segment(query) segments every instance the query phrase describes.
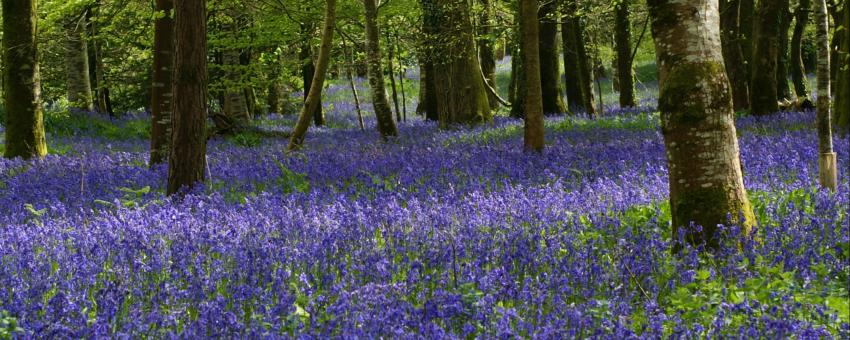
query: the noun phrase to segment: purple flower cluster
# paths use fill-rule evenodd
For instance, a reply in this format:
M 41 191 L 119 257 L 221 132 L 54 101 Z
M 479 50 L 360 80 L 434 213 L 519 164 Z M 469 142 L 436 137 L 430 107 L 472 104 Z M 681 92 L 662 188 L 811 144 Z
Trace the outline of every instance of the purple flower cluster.
M 93 135 L 53 138 L 54 143 L 73 145 L 72 152 L 38 161 L 0 160 L 0 308 L 16 319 L 24 337 L 329 337 L 458 338 L 769 337 L 847 337 L 850 330 L 841 302 L 848 298 L 850 235 L 848 228 L 848 138 L 835 142 L 841 163 L 841 189 L 833 195 L 815 189 L 817 152 L 812 113 L 785 113 L 767 121 L 739 120 L 744 175 L 760 220 L 757 237 L 740 246 L 732 243 L 713 255 L 689 248 L 677 257 L 671 254 L 665 158 L 656 116 L 645 112 L 614 112 L 602 119 L 556 118 L 547 121 L 547 148 L 543 156 L 522 153 L 520 123 L 505 119 L 470 130 L 444 131 L 420 120 L 401 125 L 399 139 L 380 144 L 376 131 L 353 129 L 312 129 L 302 154 L 284 155 L 285 140 L 264 139 L 262 145 L 248 148 L 213 139 L 208 150 L 210 182 L 178 202 L 163 196 L 165 167 L 146 168 L 146 140 L 109 140 Z M 287 125 L 292 118 L 272 116 L 263 125 Z M 722 229 L 736 238 L 736 226 Z

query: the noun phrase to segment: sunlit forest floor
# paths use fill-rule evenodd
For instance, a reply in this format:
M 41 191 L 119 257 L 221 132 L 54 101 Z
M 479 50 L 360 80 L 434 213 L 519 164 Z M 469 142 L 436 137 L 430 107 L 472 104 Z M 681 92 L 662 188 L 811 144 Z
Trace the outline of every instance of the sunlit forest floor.
M 303 152 L 285 155 L 285 140 L 256 132 L 211 139 L 208 146 L 208 183 L 181 201 L 164 198 L 166 166 L 148 167 L 148 115 L 126 115 L 115 120 L 92 114 L 47 114 L 51 154 L 43 161 L 0 160 L 0 306 L 5 322 L 15 322 L 17 336 L 62 337 L 126 336 L 183 337 L 333 336 L 454 338 L 561 337 L 850 337 L 848 189 L 848 138 L 836 139 L 841 183 L 836 195 L 817 190 L 817 148 L 813 113 L 786 112 L 767 118 L 738 117 L 737 122 L 745 180 L 759 223 L 755 234 L 740 245 L 731 242 L 712 254 L 689 248 L 672 256 L 666 161 L 649 85 L 639 109 L 609 110 L 600 118 L 554 117 L 546 119 L 547 146 L 543 156 L 521 152 L 522 123 L 498 116 L 491 125 L 445 132 L 413 115 L 415 100 L 407 101 L 408 121 L 400 124 L 400 138 L 381 144 L 370 112 L 366 111 L 366 131 L 360 130 L 346 83 L 339 80 L 327 89 L 325 105 L 329 128 L 311 128 Z M 276 114 L 258 119 L 257 126 L 267 131 L 289 131 L 296 117 Z M 722 231 L 735 239 L 739 228 L 730 225 Z M 368 103 L 368 89 L 361 79 L 361 94 Z

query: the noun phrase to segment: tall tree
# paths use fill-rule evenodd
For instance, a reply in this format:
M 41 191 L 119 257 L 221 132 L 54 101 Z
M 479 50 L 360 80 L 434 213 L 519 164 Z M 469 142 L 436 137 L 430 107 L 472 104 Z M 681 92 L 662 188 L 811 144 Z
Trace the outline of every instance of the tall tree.
M 169 141 L 171 133 L 172 100 L 174 51 L 174 23 L 173 10 L 174 4 L 173 0 L 156 0 L 156 10 L 159 14 L 154 24 L 153 71 L 151 89 L 151 128 L 150 165 L 162 163 L 169 153 Z
M 782 1 L 773 0 L 759 1 L 753 36 L 753 52 L 751 68 L 750 97 L 752 111 L 753 115 L 767 115 L 778 111 L 777 75 L 777 63 L 779 51 L 779 40 L 780 32 L 779 20 Z
M 839 74 L 836 78 L 836 90 L 835 110 L 836 124 L 841 134 L 846 138 L 850 133 L 850 33 L 844 33 L 841 46 L 841 50 L 836 61 Z M 845 3 L 843 20 L 841 25 L 850 31 L 850 4 Z
M 372 92 L 372 98 L 373 106 L 377 121 L 377 127 L 382 137 L 385 139 L 389 136 L 398 136 L 398 130 L 392 116 L 392 111 L 389 104 L 385 88 L 385 84 L 383 76 L 383 69 L 381 65 L 380 34 L 377 20 L 378 12 L 375 0 L 363 0 L 364 4 L 366 35 L 366 46 L 369 81 Z M 393 77 L 392 71 L 389 76 Z
M 779 0 L 779 32 L 778 43 L 777 66 L 776 76 L 777 86 L 777 96 L 780 101 L 785 101 L 794 99 L 788 79 L 789 77 L 789 32 L 791 25 L 793 14 L 790 10 L 789 5 L 789 0 Z
M 543 103 L 543 112 L 546 114 L 560 114 L 568 112 L 561 95 L 560 78 L 560 66 L 558 48 L 558 44 L 557 5 L 555 1 L 546 1 L 541 6 L 537 13 L 539 21 L 539 29 L 538 33 L 539 43 L 539 63 L 541 84 Z
M 2 0 L 3 30 L 4 99 L 6 113 L 5 126 L 5 147 L 4 156 L 8 158 L 21 157 L 25 159 L 45 156 L 47 152 L 40 95 L 40 83 L 37 41 L 37 13 L 35 0 Z
M 792 35 L 790 50 L 790 62 L 789 66 L 794 89 L 799 102 L 806 102 L 811 106 L 808 81 L 806 77 L 804 64 L 802 54 L 802 42 L 804 32 L 809 20 L 809 16 L 811 9 L 811 0 L 800 0 L 794 14 L 796 21 Z
M 583 108 L 584 102 L 582 91 L 580 84 L 580 75 L 578 65 L 578 59 L 576 35 L 573 29 L 576 18 L 574 14 L 575 10 L 574 2 L 563 0 L 562 11 L 561 28 L 564 66 L 565 89 L 567 100 L 567 104 L 570 110 L 587 111 Z
M 742 47 L 742 25 L 746 25 L 751 24 L 740 21 L 740 14 L 741 0 L 720 0 L 721 23 L 721 32 L 722 50 L 724 58 L 726 72 L 729 79 L 732 91 L 733 105 L 735 110 L 744 110 L 749 108 L 749 93 L 746 62 Z
M 537 11 L 538 7 L 537 0 L 521 0 L 519 8 L 522 28 L 522 55 L 525 78 L 526 97 L 524 101 L 525 120 L 524 131 L 524 146 L 526 150 L 541 152 L 544 147 L 544 121 L 543 116 L 544 110 L 543 105 L 540 60 L 541 55 L 539 51 L 538 37 L 539 31 Z
M 304 138 L 309 127 L 311 119 L 316 108 L 320 106 L 321 94 L 324 84 L 326 73 L 330 59 L 330 55 L 336 20 L 336 0 L 326 0 L 326 4 L 321 42 L 315 70 L 313 78 L 298 120 L 290 138 L 288 146 L 288 150 L 292 151 L 300 147 L 303 143 Z
M 822 187 L 835 191 L 837 184 L 837 165 L 836 154 L 833 149 L 830 107 L 831 103 L 830 84 L 830 64 L 829 21 L 825 0 L 814 0 L 814 6 L 816 29 L 818 58 L 817 67 L 817 126 L 819 146 L 819 182 Z
M 84 12 L 73 16 L 66 24 L 65 30 L 66 34 L 65 49 L 66 66 L 67 98 L 71 109 L 82 111 L 93 111 L 94 108 L 90 76 L 89 71 L 90 66 L 88 60 L 88 46 L 86 34 L 86 16 Z
M 615 38 L 617 54 L 617 73 L 619 89 L 619 103 L 621 107 L 632 107 L 636 106 L 634 83 L 634 75 L 632 67 L 632 46 L 631 41 L 630 0 L 620 0 L 615 5 L 615 27 Z
M 584 24 L 582 16 L 579 15 L 578 0 L 564 0 L 564 23 L 566 27 L 567 36 L 563 38 L 564 42 L 564 50 L 565 68 L 571 67 L 575 68 L 575 78 L 567 78 L 567 84 L 573 83 L 577 85 L 578 91 L 567 91 L 567 96 L 571 107 L 575 106 L 577 110 L 584 112 L 592 116 L 596 115 L 596 110 L 594 96 L 592 88 L 593 76 L 590 58 L 588 56 L 584 34 Z M 578 96 L 575 104 L 570 97 L 571 93 Z
M 191 187 L 204 180 L 204 172 L 206 161 L 207 74 L 206 0 L 181 0 L 175 2 L 174 11 L 175 34 L 173 95 L 171 148 L 169 160 L 167 194 L 171 195 L 186 187 Z
M 662 129 L 668 160 L 673 239 L 677 241 L 679 228 L 693 222 L 703 228 L 686 232 L 686 241 L 696 244 L 705 243 L 711 247 L 718 245 L 716 226 L 727 222 L 727 215 L 731 214 L 733 221 L 740 223 L 746 235 L 754 223 L 754 215 L 744 187 L 729 84 L 725 74 L 720 42 L 718 0 L 647 0 L 651 21 L 652 33 L 655 43 L 660 85 L 659 108 L 661 113 Z M 737 220 L 740 212 L 746 221 Z
M 481 74 L 481 70 L 476 51 L 470 10 L 467 0 L 436 0 L 434 8 L 426 8 L 437 12 L 435 16 L 439 19 L 436 38 L 432 43 L 435 49 L 433 54 L 434 72 L 427 75 L 434 80 L 437 109 L 440 126 L 444 128 L 459 124 L 473 124 L 491 120 L 491 114 L 487 92 Z
M 492 0 L 478 0 L 482 7 L 478 17 L 478 53 L 482 71 L 486 82 L 495 90 L 497 86 L 496 81 L 496 62 L 493 37 L 491 36 L 492 32 L 492 18 L 494 10 L 494 5 Z M 490 108 L 494 110 L 498 107 L 499 103 L 494 94 L 488 92 L 488 99 L 490 104 Z
M 435 77 L 431 76 L 435 73 L 435 63 L 436 55 L 434 47 L 431 41 L 437 38 L 438 32 L 437 28 L 440 23 L 441 18 L 437 9 L 437 0 L 419 0 L 420 6 L 422 10 L 422 29 L 423 37 L 420 43 L 419 51 L 420 77 L 420 99 L 417 109 L 417 113 L 425 116 L 426 120 L 438 122 L 439 118 L 436 91 Z
M 312 36 L 312 30 L 308 24 L 301 24 L 302 42 L 300 47 L 299 56 L 301 60 L 301 72 L 304 96 L 302 100 L 306 103 L 308 94 L 312 86 L 312 82 L 315 77 L 316 67 L 313 57 L 311 40 Z M 318 99 L 319 105 L 317 105 L 312 113 L 312 118 L 316 126 L 324 126 L 324 113 L 321 104 L 321 93 L 318 93 Z

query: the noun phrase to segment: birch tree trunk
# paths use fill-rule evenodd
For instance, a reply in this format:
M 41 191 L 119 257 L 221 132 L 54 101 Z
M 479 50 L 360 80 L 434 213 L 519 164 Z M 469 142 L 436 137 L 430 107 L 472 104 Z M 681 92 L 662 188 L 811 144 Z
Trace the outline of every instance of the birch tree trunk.
M 206 0 L 181 0 L 175 2 L 175 50 L 172 120 L 171 152 L 169 160 L 167 194 L 172 195 L 184 188 L 190 188 L 205 179 L 204 170 L 206 166 L 207 74 Z
M 156 0 L 156 10 L 163 12 L 164 16 L 157 18 L 154 24 L 153 77 L 151 87 L 151 128 L 150 165 L 162 163 L 169 153 L 169 148 L 171 133 L 172 100 L 174 51 L 174 23 L 173 10 L 174 4 L 173 0 Z
M 398 131 L 397 126 L 393 120 L 391 108 L 387 97 L 383 75 L 383 69 L 381 64 L 380 33 L 377 21 L 377 8 L 375 0 L 363 0 L 365 14 L 367 62 L 368 68 L 369 82 L 371 89 L 373 106 L 377 121 L 377 127 L 383 139 L 385 139 L 390 136 L 398 136 Z M 392 72 L 389 77 L 393 77 Z
M 821 186 L 835 192 L 837 184 L 837 159 L 836 154 L 833 150 L 830 108 L 831 104 L 830 81 L 830 48 L 827 10 L 825 0 L 814 0 L 814 6 L 818 55 L 817 70 L 817 125 L 819 148 L 819 181 Z
M 322 35 L 321 44 L 314 74 L 308 94 L 296 125 L 289 140 L 288 150 L 292 151 L 300 147 L 303 143 L 304 138 L 309 127 L 312 115 L 320 104 L 322 91 L 326 73 L 330 59 L 330 55 L 336 19 L 336 0 L 326 0 L 326 7 L 324 17 L 324 25 Z
M 34 157 L 42 159 L 47 153 L 40 93 L 40 83 L 37 41 L 37 13 L 35 0 L 2 0 L 3 31 L 4 101 L 6 111 L 4 156 L 8 158 L 20 157 L 27 159 Z
M 532 151 L 541 152 L 544 147 L 544 126 L 540 60 L 538 27 L 537 0 L 521 0 L 520 7 L 520 14 L 522 29 L 522 55 L 525 78 L 526 97 L 524 101 L 525 120 L 524 131 L 524 149 Z
M 715 233 L 717 224 L 727 224 L 727 214 L 732 216 L 731 222 L 740 224 L 746 236 L 754 222 L 754 215 L 744 187 L 730 91 L 721 51 L 718 0 L 647 0 L 648 4 L 659 72 L 659 109 L 661 113 L 662 129 L 668 161 L 673 240 L 678 243 L 680 228 L 689 226 L 691 222 L 702 227 L 694 230 L 684 230 L 685 240 L 693 244 L 705 243 L 710 247 L 716 247 L 721 241 Z

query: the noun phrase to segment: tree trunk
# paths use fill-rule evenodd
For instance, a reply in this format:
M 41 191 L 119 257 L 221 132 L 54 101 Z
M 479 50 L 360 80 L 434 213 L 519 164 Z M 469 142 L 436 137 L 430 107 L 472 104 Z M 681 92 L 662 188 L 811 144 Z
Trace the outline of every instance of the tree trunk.
M 525 71 L 523 65 L 524 53 L 523 40 L 525 27 L 522 25 L 516 25 L 514 36 L 515 36 L 512 54 L 512 75 L 511 96 L 510 100 L 512 104 L 510 114 L 511 118 L 525 118 L 525 102 L 527 98 L 527 88 Z M 519 10 L 517 10 L 515 18 L 517 23 L 522 22 L 523 18 Z
M 268 113 L 274 113 L 283 114 L 284 113 L 285 92 L 286 92 L 281 80 L 281 75 L 283 70 L 281 56 L 281 50 L 279 49 L 274 52 L 274 60 L 270 70 L 269 79 L 269 85 L 267 91 L 267 95 L 266 102 L 267 100 Z
M 175 51 L 173 95 L 171 152 L 169 162 L 167 194 L 173 195 L 185 187 L 191 187 L 204 180 L 204 170 L 206 166 L 206 141 L 207 81 L 206 50 L 207 41 L 206 32 L 206 0 L 181 0 L 175 2 Z
M 539 44 L 539 29 L 537 7 L 537 0 L 521 0 L 520 7 L 520 13 L 522 29 L 522 54 L 525 79 L 526 97 L 524 101 L 525 120 L 524 131 L 524 149 L 531 151 L 542 152 L 544 145 L 543 93 L 542 89 L 540 61 L 541 55 L 538 49 L 543 44 Z
M 316 67 L 309 91 L 297 123 L 293 131 L 289 141 L 288 150 L 292 151 L 298 148 L 302 145 L 313 114 L 320 105 L 321 95 L 328 66 L 334 33 L 336 0 L 326 0 L 325 16 L 321 42 Z
M 238 127 L 244 127 L 250 120 L 250 114 L 245 94 L 243 90 L 244 87 L 241 80 L 242 76 L 241 72 L 239 51 L 233 49 L 223 50 L 223 64 L 225 71 L 224 103 L 223 112 Z
M 836 62 L 839 74 L 836 78 L 836 91 L 835 110 L 836 124 L 842 136 L 847 137 L 850 133 L 850 34 L 844 34 L 841 48 L 841 52 Z M 842 26 L 850 28 L 850 5 L 845 4 Z
M 811 0 L 800 0 L 795 13 L 796 22 L 792 36 L 790 51 L 790 71 L 796 94 L 799 102 L 810 101 L 809 87 L 802 55 L 802 42 L 804 32 L 809 20 L 809 14 L 811 10 Z
M 780 1 L 775 0 L 759 1 L 758 14 L 754 23 L 753 54 L 751 68 L 751 86 L 750 90 L 752 114 L 758 116 L 771 114 L 778 111 L 777 75 L 777 63 L 779 51 L 779 41 L 780 31 L 779 22 L 781 6 Z
M 86 34 L 86 29 L 85 16 L 81 15 L 66 24 L 66 44 L 65 49 L 67 92 L 67 97 L 70 109 L 80 111 L 92 111 L 94 110 L 90 76 L 89 75 L 88 50 Z
M 788 79 L 789 63 L 788 51 L 789 47 L 789 32 L 793 15 L 789 7 L 789 0 L 779 0 L 780 4 L 779 36 L 778 43 L 777 70 L 776 74 L 777 82 L 777 96 L 780 101 L 789 101 L 794 99 Z
M 377 121 L 377 127 L 383 139 L 385 139 L 390 136 L 398 136 L 398 130 L 392 116 L 392 111 L 390 107 L 386 93 L 381 62 L 380 37 L 380 33 L 377 21 L 378 12 L 375 0 L 363 0 L 365 14 L 367 61 L 370 87 L 372 91 L 372 98 L 373 106 Z M 391 72 L 389 77 L 394 78 L 393 73 Z
M 619 92 L 619 101 L 620 107 L 635 107 L 636 103 L 634 90 L 634 75 L 632 67 L 631 25 L 630 18 L 630 0 L 623 0 L 616 5 L 615 36 L 617 55 L 617 76 Z
M 37 16 L 35 0 L 2 0 L 3 32 L 4 98 L 6 115 L 5 122 L 5 145 L 4 156 L 8 158 L 20 157 L 27 159 L 34 157 L 40 158 L 45 156 L 47 151 L 40 94 L 40 83 L 37 42 L 36 38 Z
M 431 42 L 438 38 L 439 33 L 438 29 L 441 19 L 440 15 L 436 8 L 437 4 L 437 0 L 420 0 L 420 5 L 422 10 L 423 24 L 422 28 L 423 36 L 423 41 L 420 53 L 420 105 L 418 111 L 423 113 L 426 120 L 433 121 L 439 121 L 439 116 L 437 100 L 437 89 L 434 74 L 436 70 L 435 66 L 436 54 L 435 47 Z
M 741 26 L 750 24 L 739 21 L 739 11 L 741 0 L 720 0 L 721 22 L 721 31 L 722 49 L 725 65 L 725 69 L 731 85 L 734 109 L 737 111 L 741 110 L 745 110 L 749 108 L 749 92 L 747 75 L 746 60 L 743 54 L 741 44 Z
M 679 229 L 693 222 L 703 228 L 694 230 L 684 230 L 685 239 L 692 244 L 706 243 L 712 249 L 721 242 L 715 233 L 717 224 L 726 224 L 728 215 L 743 228 L 742 237 L 749 234 L 750 227 L 755 224 L 753 212 L 744 187 L 730 91 L 721 53 L 718 0 L 696 0 L 684 2 L 676 0 L 647 0 L 652 23 L 652 32 L 655 42 L 660 85 L 659 108 L 661 113 L 662 129 L 668 160 L 673 239 L 676 244 L 674 250 L 679 248 Z M 746 220 L 739 220 L 740 215 Z
M 151 127 L 150 166 L 164 162 L 169 152 L 169 148 L 171 133 L 172 99 L 174 51 L 174 35 L 173 0 L 156 0 L 156 8 L 157 12 L 164 12 L 164 16 L 157 18 L 154 24 L 153 71 L 151 89 Z
M 493 6 L 491 0 L 479 0 L 483 8 L 479 14 L 478 21 L 479 19 L 478 32 L 478 52 L 481 68 L 486 81 L 493 89 L 497 89 L 496 78 L 496 63 L 493 37 L 491 37 L 492 30 L 491 27 L 492 23 L 491 19 L 493 10 Z M 497 109 L 499 105 L 498 99 L 492 94 L 488 92 L 488 99 L 491 110 Z
M 745 61 L 748 81 L 749 81 L 751 74 L 751 70 L 753 62 L 753 47 L 754 41 L 753 36 L 756 23 L 754 19 L 755 15 L 755 8 L 756 0 L 740 0 L 739 11 L 739 26 L 740 30 L 739 34 L 740 44 Z
M 577 76 L 574 80 L 578 86 L 581 94 L 580 101 L 577 105 L 577 109 L 586 113 L 590 116 L 596 116 L 596 107 L 593 90 L 593 74 L 590 60 L 587 53 L 586 44 L 584 34 L 584 27 L 583 18 L 577 15 L 578 8 L 578 4 L 577 0 L 565 0 L 565 16 L 567 16 L 565 22 L 569 24 L 567 31 L 569 35 L 568 40 L 570 46 L 564 48 L 575 55 L 572 63 L 577 70 Z M 567 83 L 571 82 L 568 78 Z
M 568 112 L 561 95 L 560 80 L 560 72 L 558 46 L 558 42 L 557 7 L 555 1 L 548 1 L 543 4 L 537 13 L 539 22 L 539 29 L 538 33 L 539 43 L 539 51 L 540 55 L 538 59 L 541 83 L 543 106 L 543 112 L 546 114 L 562 114 Z
M 817 46 L 818 55 L 817 72 L 817 124 L 819 147 L 819 183 L 823 187 L 835 192 L 837 184 L 837 158 L 832 146 L 832 132 L 830 108 L 831 104 L 830 83 L 830 47 L 828 22 L 829 20 L 825 0 L 814 0 Z
M 578 63 L 577 43 L 574 30 L 574 21 L 576 20 L 573 14 L 574 8 L 571 10 L 569 6 L 565 6 L 563 11 L 561 27 L 564 65 L 565 83 L 567 102 L 570 111 L 587 111 L 584 107 L 584 101 L 580 84 L 580 79 Z M 567 5 L 571 4 L 567 1 Z
M 401 121 L 401 112 L 399 106 L 398 94 L 396 82 L 394 72 L 395 67 L 393 62 L 394 58 L 394 46 L 391 41 L 390 36 L 388 30 L 385 34 L 385 38 L 387 45 L 387 74 L 390 79 L 391 93 L 396 116 L 396 121 L 399 122 Z M 379 54 L 380 57 L 380 48 L 378 48 Z M 377 23 L 377 13 L 375 19 Z M 378 44 L 379 47 L 379 41 Z
M 475 47 L 473 29 L 470 17 L 470 11 L 466 0 L 436 0 L 436 7 L 432 10 L 437 11 L 439 20 L 437 38 L 432 43 L 436 49 L 434 64 L 434 72 L 428 74 L 434 81 L 438 116 L 441 128 L 446 128 L 459 124 L 473 124 L 489 121 L 491 117 L 490 107 Z
M 312 31 L 307 25 L 302 24 L 301 27 L 302 39 L 302 43 L 299 56 L 302 64 L 301 71 L 303 86 L 303 101 L 306 103 L 309 91 L 312 87 L 312 82 L 315 76 L 316 66 L 314 63 L 312 49 L 310 42 Z M 324 126 L 324 115 L 321 103 L 322 100 L 320 91 L 318 99 L 319 103 L 311 114 L 313 121 L 316 126 Z

